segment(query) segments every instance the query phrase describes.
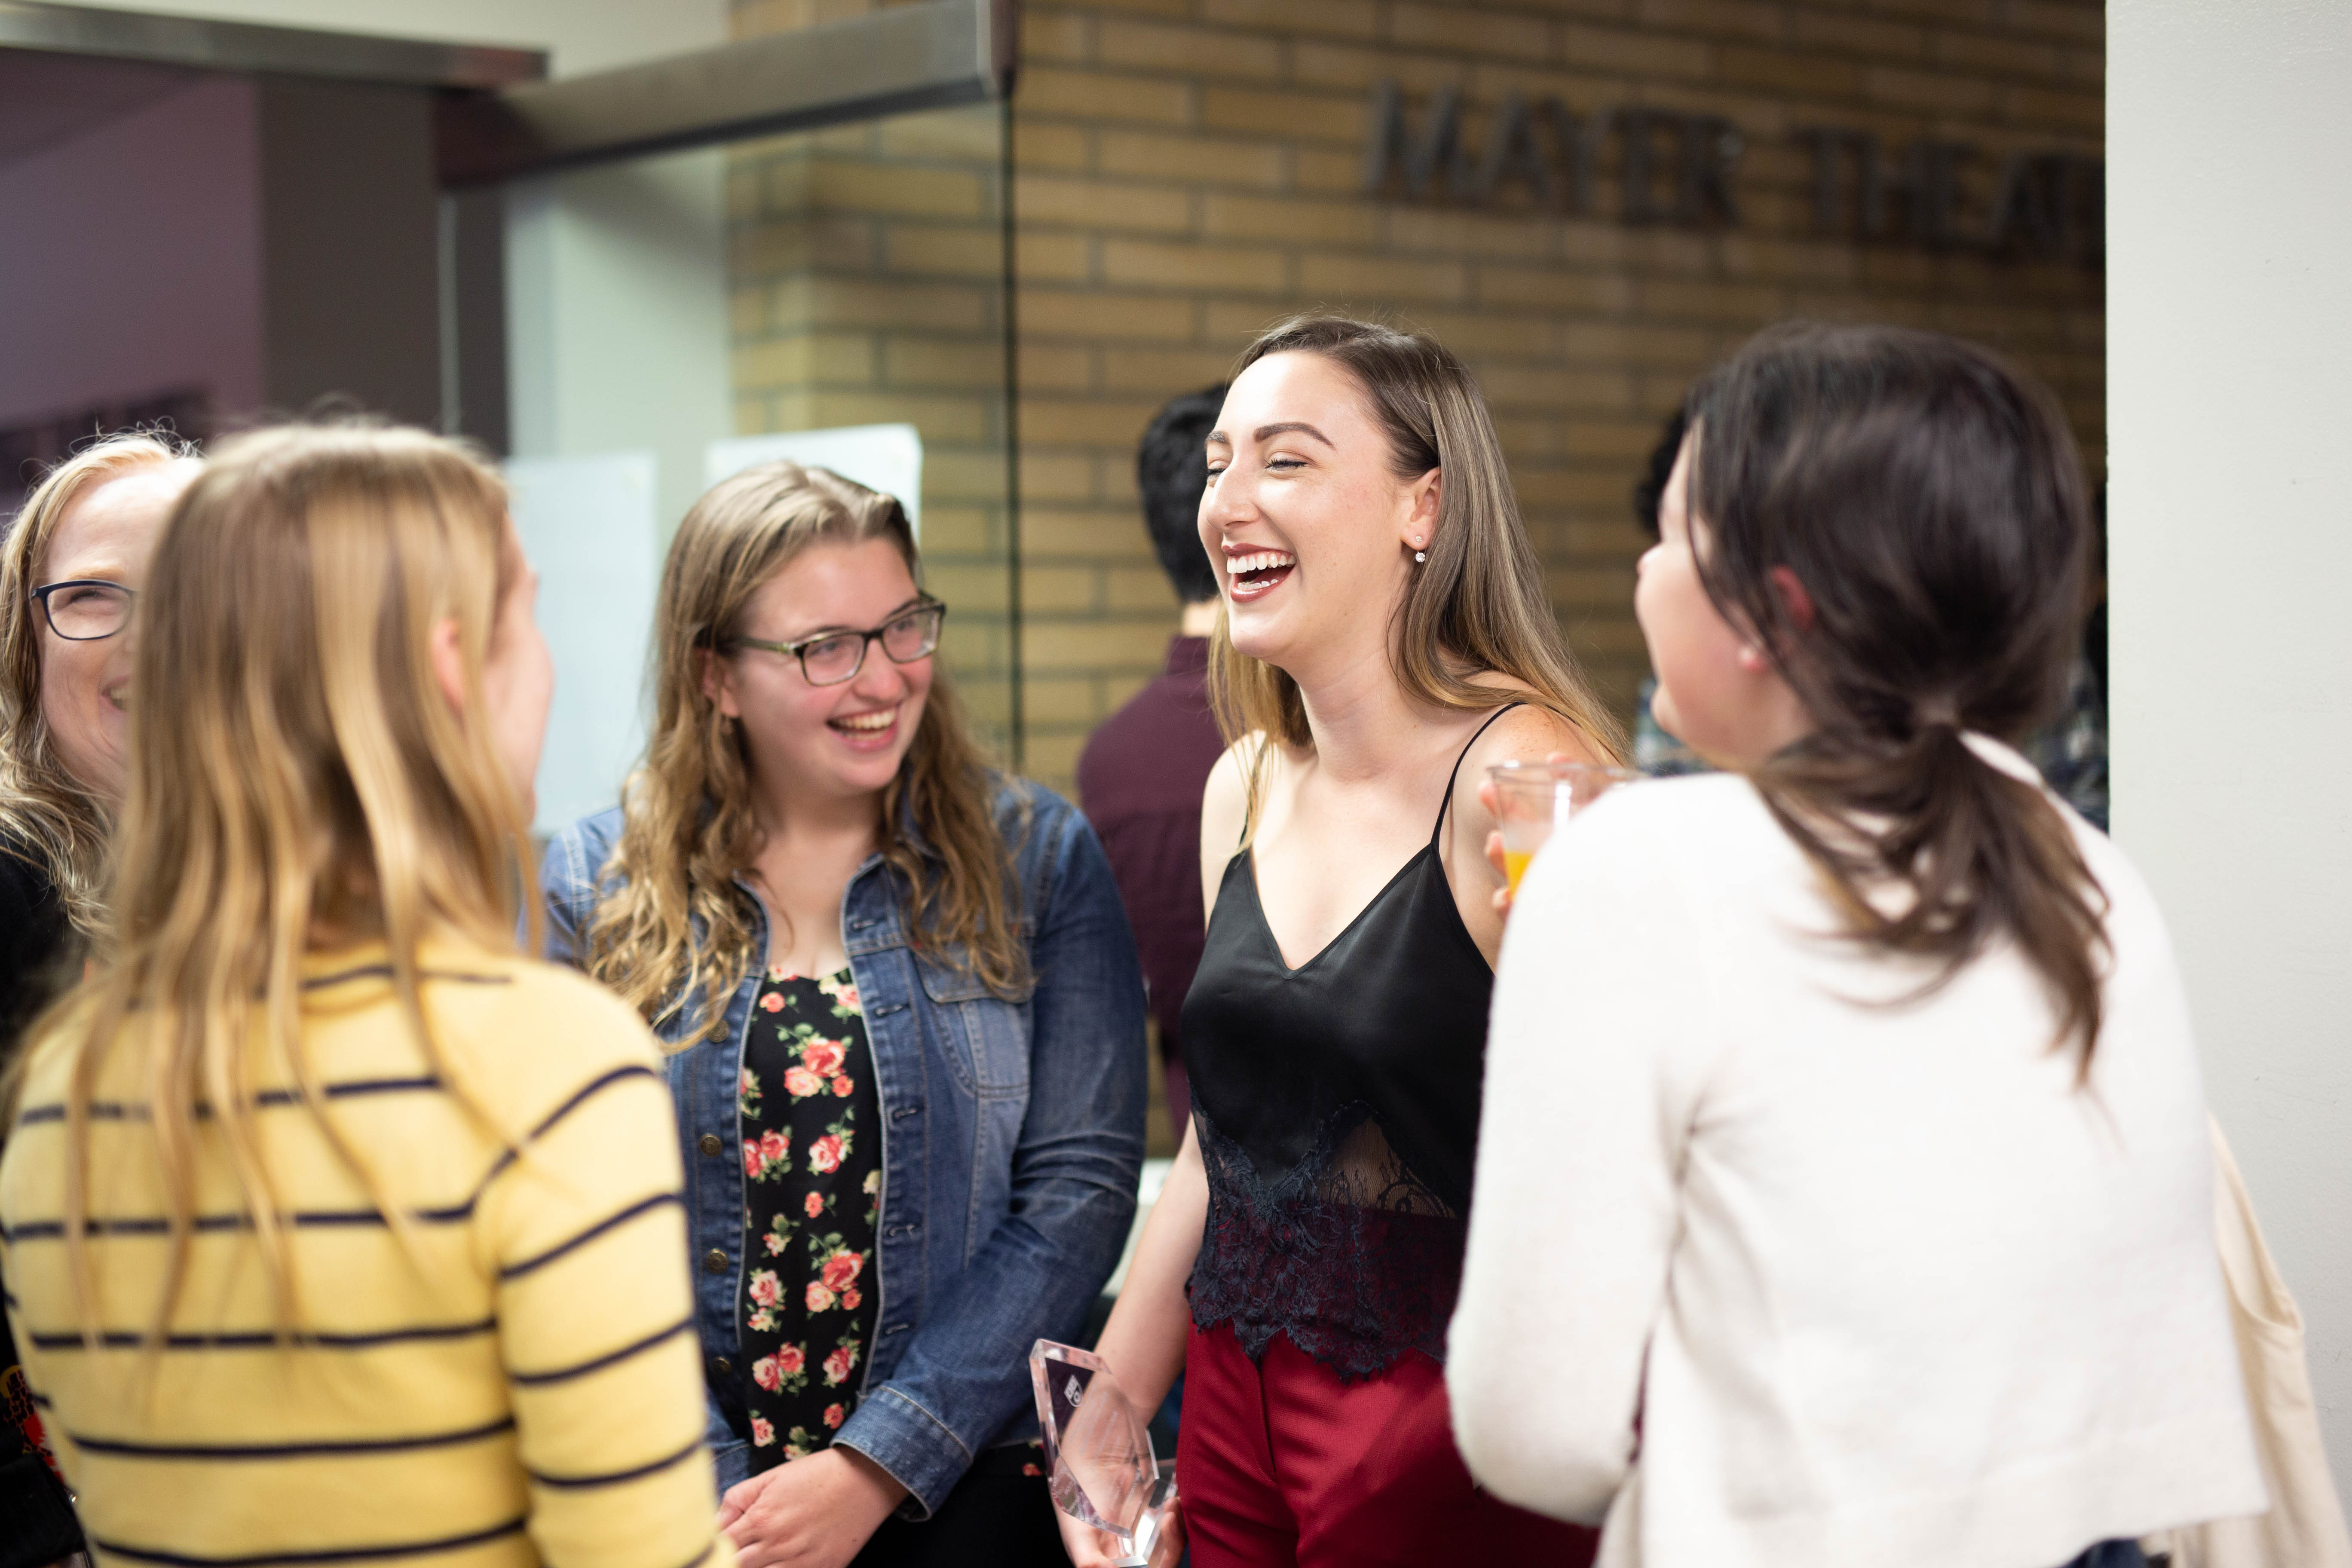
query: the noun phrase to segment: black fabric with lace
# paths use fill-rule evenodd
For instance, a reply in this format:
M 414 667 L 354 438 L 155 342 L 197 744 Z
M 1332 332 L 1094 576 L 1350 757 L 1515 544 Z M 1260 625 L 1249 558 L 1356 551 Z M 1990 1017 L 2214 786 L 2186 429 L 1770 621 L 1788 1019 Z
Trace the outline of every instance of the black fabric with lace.
M 1247 850 L 1226 866 L 1181 1023 L 1210 1199 L 1204 1242 L 1187 1289 L 1193 1321 L 1203 1329 L 1227 1323 L 1254 1360 L 1278 1332 L 1350 1384 L 1374 1375 L 1415 1349 L 1439 1358 L 1457 1291 L 1466 1223 L 1492 972 L 1462 921 L 1437 849 L 1446 811 L 1442 802 L 1432 837 L 1335 940 L 1297 969 L 1287 966 L 1265 921 Z

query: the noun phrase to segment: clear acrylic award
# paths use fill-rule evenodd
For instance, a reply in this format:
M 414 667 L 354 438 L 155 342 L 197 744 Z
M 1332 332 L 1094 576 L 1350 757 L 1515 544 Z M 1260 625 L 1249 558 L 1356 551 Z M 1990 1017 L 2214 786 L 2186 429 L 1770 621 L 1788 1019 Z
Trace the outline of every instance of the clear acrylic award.
M 1115 1538 L 1121 1549 L 1120 1568 L 1167 1568 L 1180 1554 L 1177 1533 L 1169 1528 L 1175 1514 L 1177 1491 L 1172 1465 L 1163 1471 L 1154 1455 L 1146 1422 L 1097 1355 L 1042 1338 L 1034 1343 L 1030 1361 L 1052 1498 L 1061 1511 Z

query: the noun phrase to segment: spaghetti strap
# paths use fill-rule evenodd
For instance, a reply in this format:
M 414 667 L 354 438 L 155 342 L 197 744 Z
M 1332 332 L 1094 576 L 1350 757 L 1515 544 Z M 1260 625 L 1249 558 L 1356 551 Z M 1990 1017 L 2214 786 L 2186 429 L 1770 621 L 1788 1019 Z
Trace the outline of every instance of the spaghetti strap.
M 1437 845 L 1444 825 L 1446 813 L 1450 806 L 1454 789 L 1458 780 L 1459 769 L 1467 753 L 1493 723 L 1515 708 L 1527 705 L 1524 701 L 1514 700 L 1498 709 L 1485 721 L 1465 743 L 1455 759 L 1430 840 L 1433 849 Z

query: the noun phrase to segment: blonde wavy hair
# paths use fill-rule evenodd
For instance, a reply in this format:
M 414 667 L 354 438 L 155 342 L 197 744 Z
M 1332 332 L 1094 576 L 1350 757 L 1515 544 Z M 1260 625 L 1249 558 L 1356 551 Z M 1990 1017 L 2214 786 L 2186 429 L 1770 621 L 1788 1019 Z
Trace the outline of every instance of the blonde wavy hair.
M 168 430 L 122 432 L 94 442 L 49 469 L 25 500 L 0 550 L 0 834 L 22 854 L 38 858 L 38 866 L 56 888 L 76 934 L 85 944 L 97 942 L 104 925 L 102 891 L 112 810 L 67 771 L 56 754 L 41 706 L 41 616 L 30 599 L 52 541 L 64 516 L 87 492 L 134 471 L 195 457 L 195 448 Z
M 605 890 L 586 932 L 585 968 L 656 1023 L 698 997 L 722 996 L 752 965 L 751 919 L 734 879 L 753 861 L 761 844 L 743 739 L 703 689 L 706 660 L 723 657 L 755 592 L 811 546 L 887 541 L 920 582 L 919 554 L 900 502 L 823 469 L 780 461 L 751 468 L 712 487 L 687 514 L 665 562 L 653 650 L 656 715 L 645 762 L 625 785 L 624 830 L 598 879 Z M 1008 899 L 1011 853 L 991 809 L 995 776 L 968 730 L 943 669 L 937 669 L 909 752 L 879 802 L 880 854 L 912 896 L 913 927 L 923 946 L 943 962 L 961 964 L 996 994 L 1015 999 L 1032 981 L 1026 949 Z M 718 1035 L 724 1009 L 709 1006 L 702 1032 L 678 1047 Z
M 1395 616 L 1391 664 L 1397 681 L 1415 699 L 1444 709 L 1481 712 L 1513 696 L 1556 713 L 1612 763 L 1625 755 L 1622 728 L 1594 694 L 1562 639 L 1490 416 L 1467 368 L 1428 335 L 1339 316 L 1310 314 L 1291 318 L 1267 330 L 1239 356 L 1234 375 L 1272 353 L 1306 353 L 1325 356 L 1355 378 L 1391 447 L 1391 472 L 1402 479 L 1441 469 L 1440 510 L 1426 563 L 1415 567 Z M 1234 650 L 1222 614 L 1214 634 L 1209 671 L 1212 702 L 1229 744 L 1259 733 L 1294 748 L 1312 749 L 1312 734 L 1298 686 L 1286 671 Z M 1260 746 L 1249 773 L 1249 824 L 1256 823 L 1268 747 Z M 1504 676 L 1516 690 L 1498 689 L 1494 676 Z
M 233 439 L 188 489 L 159 542 L 142 604 L 129 775 L 112 894 L 113 960 L 51 1015 L 70 1042 L 65 1237 L 88 1331 L 96 1332 L 93 1282 L 83 1232 L 89 1200 L 90 1097 L 110 1054 L 136 1051 L 168 1198 L 172 1251 L 149 1344 L 157 1344 L 183 1285 L 205 1142 L 216 1136 L 235 1173 L 285 1326 L 297 1321 L 279 1192 L 257 1125 L 257 1096 L 272 1075 L 289 1075 L 331 1142 L 404 1239 L 408 1216 L 384 1203 L 368 1167 L 335 1131 L 301 1033 L 301 965 L 306 951 L 383 939 L 399 1005 L 436 1070 L 443 1068 L 418 997 L 418 944 L 431 934 L 512 952 L 522 889 L 533 885 L 525 809 L 485 720 L 482 668 L 503 595 L 525 567 L 509 528 L 503 482 L 463 447 L 419 431 L 353 426 L 280 427 Z M 429 652 L 435 626 L 454 620 L 467 688 L 462 712 L 446 700 Z

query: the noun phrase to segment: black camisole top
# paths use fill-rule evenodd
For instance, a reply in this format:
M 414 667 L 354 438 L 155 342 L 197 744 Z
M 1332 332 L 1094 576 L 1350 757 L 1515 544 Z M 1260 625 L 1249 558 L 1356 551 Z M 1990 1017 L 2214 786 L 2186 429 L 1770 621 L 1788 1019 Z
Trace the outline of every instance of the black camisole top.
M 1240 851 L 1226 865 L 1181 1022 L 1210 1198 L 1204 1241 L 1187 1289 L 1193 1319 L 1202 1330 L 1227 1323 L 1254 1360 L 1278 1332 L 1350 1383 L 1374 1374 L 1414 1349 L 1440 1358 L 1459 1282 L 1476 1136 L 1492 971 L 1462 921 L 1437 848 L 1466 744 L 1449 778 L 1431 838 L 1331 942 L 1295 970 L 1286 963 L 1260 906 L 1251 854 Z

